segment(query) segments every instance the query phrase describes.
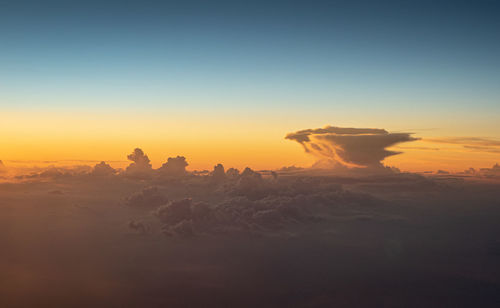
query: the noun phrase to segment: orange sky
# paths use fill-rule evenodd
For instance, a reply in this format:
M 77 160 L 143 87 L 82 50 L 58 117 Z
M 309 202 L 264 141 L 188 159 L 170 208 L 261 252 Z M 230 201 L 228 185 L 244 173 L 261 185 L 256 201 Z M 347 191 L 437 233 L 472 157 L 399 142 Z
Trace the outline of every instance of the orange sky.
M 159 167 L 168 157 L 182 155 L 186 157 L 190 165 L 188 169 L 211 169 L 216 163 L 222 163 L 227 167 L 241 168 L 248 166 L 257 169 L 273 169 L 292 165 L 308 167 L 314 163 L 315 158 L 305 153 L 300 145 L 295 142 L 283 139 L 286 133 L 302 129 L 321 127 L 327 124 L 351 127 L 375 127 L 395 131 L 412 128 L 412 119 L 405 125 L 401 122 L 393 121 L 392 125 L 383 125 L 383 118 L 374 116 L 370 121 L 358 118 L 359 123 L 344 121 L 326 122 L 314 120 L 310 117 L 280 118 L 278 112 L 262 115 L 249 113 L 236 115 L 201 113 L 196 115 L 167 113 L 153 114 L 112 113 L 108 112 L 99 113 L 76 112 L 9 112 L 0 125 L 0 131 L 2 135 L 0 142 L 0 158 L 6 165 L 23 163 L 14 161 L 26 161 L 26 165 L 44 165 L 39 161 L 76 160 L 94 160 L 117 161 L 110 163 L 117 167 L 127 166 L 126 157 L 135 147 L 141 147 L 150 158 L 154 167 Z M 424 140 L 400 145 L 394 149 L 405 153 L 387 158 L 384 163 L 408 171 L 428 171 L 442 169 L 450 171 L 462 171 L 471 167 L 477 168 L 490 167 L 495 163 L 500 161 L 500 154 L 467 150 L 461 145 L 448 145 L 425 142 L 425 138 L 450 136 L 453 131 L 453 126 L 442 129 L 415 129 L 415 136 L 424 138 Z M 456 135 L 464 134 L 456 129 Z M 58 164 L 68 164 L 63 161 Z

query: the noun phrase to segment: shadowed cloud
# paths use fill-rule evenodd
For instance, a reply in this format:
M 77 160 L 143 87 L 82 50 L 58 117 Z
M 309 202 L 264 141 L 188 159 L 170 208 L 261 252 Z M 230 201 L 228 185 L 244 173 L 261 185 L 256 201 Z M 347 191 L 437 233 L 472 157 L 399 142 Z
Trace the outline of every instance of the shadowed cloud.
M 412 137 L 410 133 L 390 133 L 384 129 L 364 128 L 345 128 L 339 127 L 327 126 L 324 128 L 303 130 L 287 134 L 285 138 L 291 140 L 295 140 L 303 146 L 306 152 L 310 153 L 322 159 L 326 159 L 332 161 L 336 164 L 351 167 L 382 167 L 382 162 L 386 157 L 403 153 L 385 149 L 400 143 L 419 140 L 419 138 Z

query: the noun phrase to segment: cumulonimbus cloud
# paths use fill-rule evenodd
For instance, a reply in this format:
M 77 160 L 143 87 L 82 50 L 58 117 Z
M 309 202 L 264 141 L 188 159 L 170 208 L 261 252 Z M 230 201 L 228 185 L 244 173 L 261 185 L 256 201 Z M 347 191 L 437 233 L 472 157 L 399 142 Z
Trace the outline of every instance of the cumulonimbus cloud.
M 303 146 L 306 152 L 313 154 L 323 159 L 331 160 L 339 164 L 350 167 L 378 167 L 382 166 L 382 161 L 389 156 L 400 154 L 402 152 L 387 150 L 388 147 L 404 142 L 419 140 L 419 138 L 412 137 L 410 133 L 390 133 L 384 129 L 366 128 L 348 128 L 329 126 L 317 129 L 307 129 L 287 134 L 285 138 L 291 140 L 295 140 Z

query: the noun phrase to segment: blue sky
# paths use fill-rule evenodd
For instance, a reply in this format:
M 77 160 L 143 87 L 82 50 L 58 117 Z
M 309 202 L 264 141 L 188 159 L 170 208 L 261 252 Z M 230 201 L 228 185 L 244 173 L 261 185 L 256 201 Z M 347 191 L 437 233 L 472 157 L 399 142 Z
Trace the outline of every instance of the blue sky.
M 496 2 L 424 2 L 385 2 L 381 3 L 336 1 L 328 2 L 285 1 L 269 2 L 189 2 L 133 1 L 107 2 L 87 1 L 74 4 L 70 1 L 1 1 L 0 12 L 0 104 L 4 107 L 27 108 L 43 106 L 47 108 L 141 107 L 150 108 L 174 108 L 181 102 L 187 109 L 211 106 L 226 108 L 262 108 L 290 106 L 299 110 L 304 107 L 322 109 L 332 105 L 371 106 L 404 108 L 406 104 L 420 103 L 427 108 L 443 108 L 479 105 L 491 110 L 498 106 L 500 73 L 500 11 Z

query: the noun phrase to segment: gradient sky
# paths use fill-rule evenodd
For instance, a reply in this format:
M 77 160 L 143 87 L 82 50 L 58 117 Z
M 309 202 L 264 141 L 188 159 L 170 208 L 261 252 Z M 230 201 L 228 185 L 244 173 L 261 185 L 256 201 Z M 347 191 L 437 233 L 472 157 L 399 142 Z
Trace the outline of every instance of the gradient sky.
M 134 147 L 142 147 L 157 167 L 171 155 L 185 155 L 193 168 L 209 168 L 218 162 L 239 167 L 272 168 L 293 164 L 307 165 L 313 162 L 298 145 L 282 139 L 287 132 L 327 125 L 384 128 L 390 131 L 410 131 L 421 137 L 477 137 L 495 139 L 500 136 L 500 4 L 496 1 L 144 1 L 0 1 L 0 135 L 0 160 L 47 160 L 70 159 L 123 160 Z M 493 151 L 473 151 L 457 148 L 434 150 L 421 142 L 386 162 L 409 170 L 456 169 L 489 166 L 500 159 L 500 154 Z

